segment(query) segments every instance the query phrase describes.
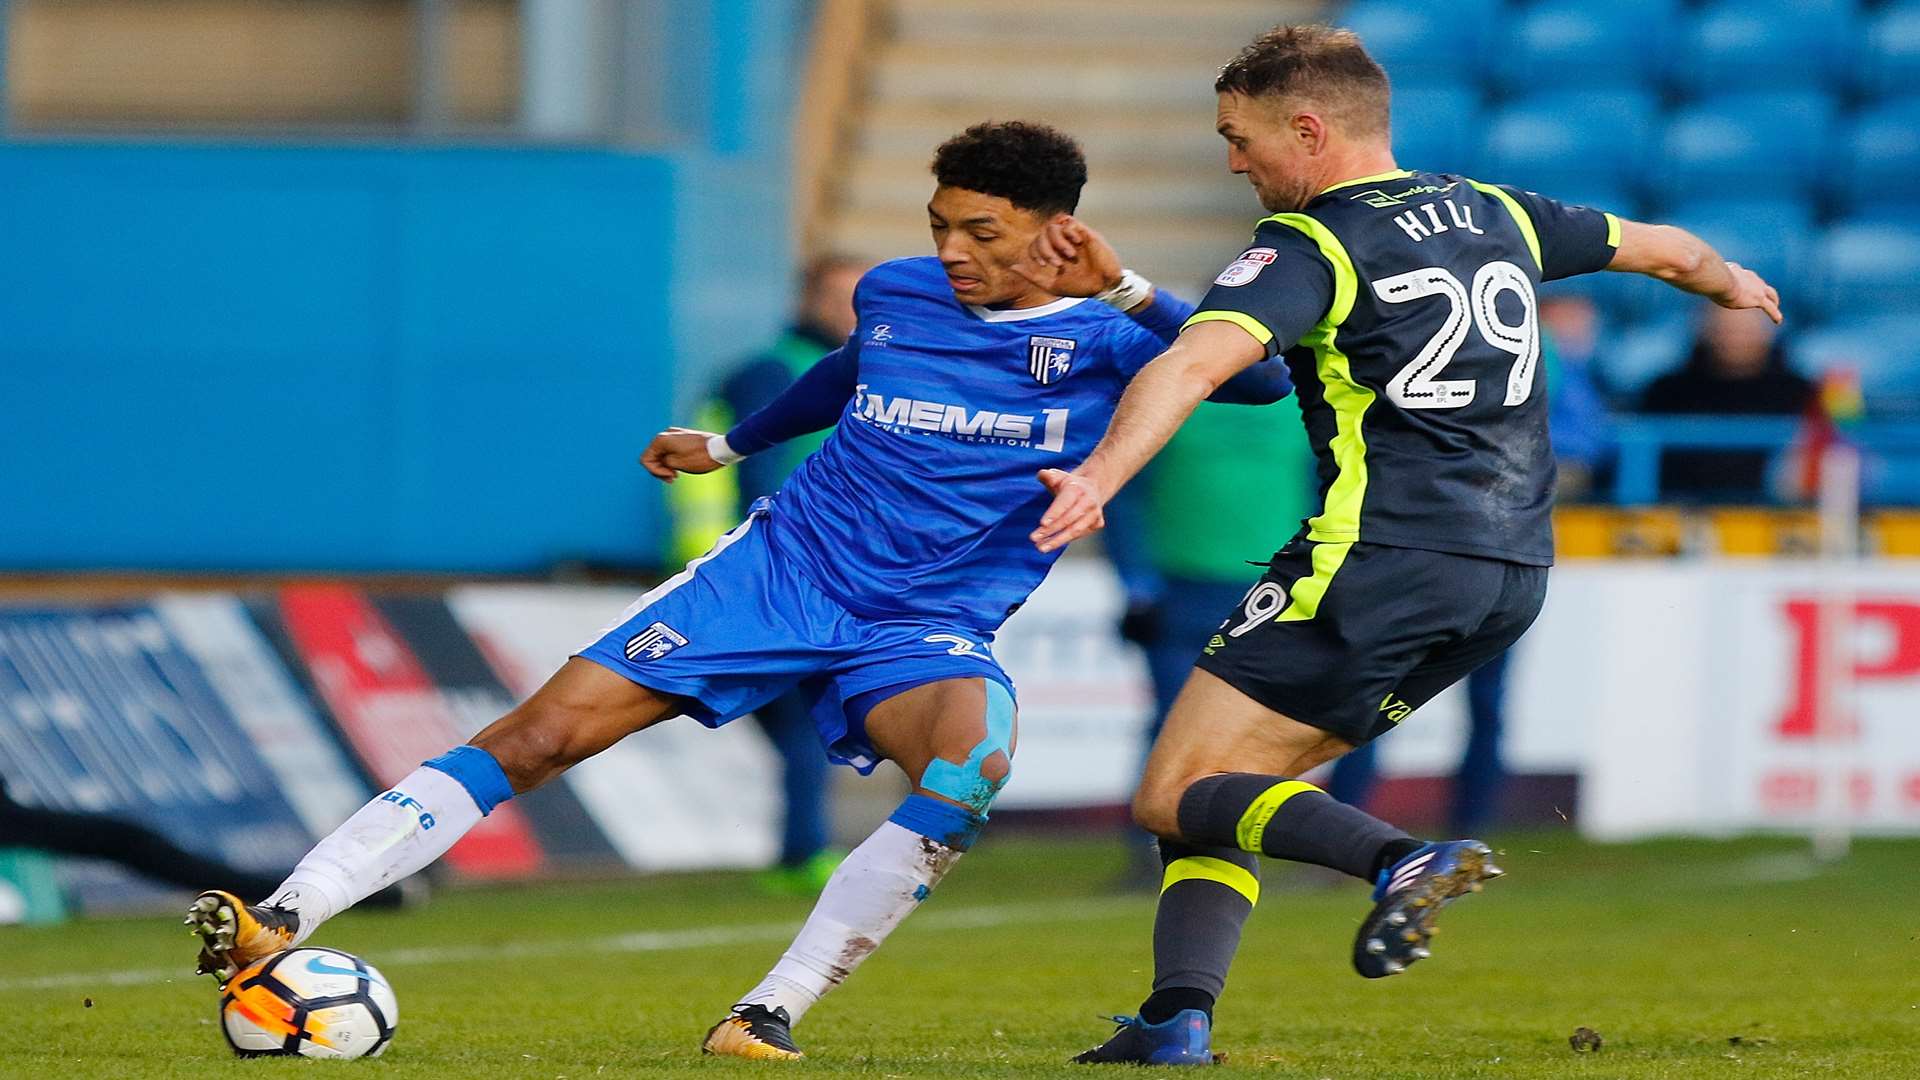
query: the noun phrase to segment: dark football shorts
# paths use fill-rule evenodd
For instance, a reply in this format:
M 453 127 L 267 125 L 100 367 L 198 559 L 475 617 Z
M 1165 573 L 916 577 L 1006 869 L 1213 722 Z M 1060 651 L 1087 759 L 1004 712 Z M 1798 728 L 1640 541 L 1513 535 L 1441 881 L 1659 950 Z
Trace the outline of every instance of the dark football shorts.
M 1445 689 L 1513 645 L 1536 619 L 1544 600 L 1549 569 L 1492 559 L 1365 543 L 1337 544 L 1296 539 L 1276 554 L 1269 569 L 1207 643 L 1197 665 L 1266 707 L 1359 745 L 1385 733 Z

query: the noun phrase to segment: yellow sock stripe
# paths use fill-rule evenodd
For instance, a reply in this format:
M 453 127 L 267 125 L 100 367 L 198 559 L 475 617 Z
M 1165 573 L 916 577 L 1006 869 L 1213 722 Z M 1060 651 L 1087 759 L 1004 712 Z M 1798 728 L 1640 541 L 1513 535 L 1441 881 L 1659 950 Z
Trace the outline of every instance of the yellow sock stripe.
M 1297 780 L 1287 780 L 1274 785 L 1256 797 L 1242 816 L 1237 827 L 1237 844 L 1243 850 L 1260 854 L 1263 835 L 1268 823 L 1286 801 L 1303 792 L 1317 792 L 1321 790 L 1312 784 Z
M 1259 892 L 1259 880 L 1253 873 L 1236 864 L 1216 858 L 1201 856 L 1188 856 L 1176 860 L 1166 866 L 1161 892 L 1164 892 L 1180 881 L 1201 880 L 1217 882 L 1241 894 L 1251 904 L 1257 904 Z

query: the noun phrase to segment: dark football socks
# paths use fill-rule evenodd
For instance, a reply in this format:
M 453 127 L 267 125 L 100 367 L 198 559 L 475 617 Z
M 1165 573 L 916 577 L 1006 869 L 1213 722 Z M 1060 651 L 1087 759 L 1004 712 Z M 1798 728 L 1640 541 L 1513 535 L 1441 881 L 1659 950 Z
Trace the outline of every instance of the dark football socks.
M 1257 856 L 1233 848 L 1196 846 L 1162 839 L 1159 844 L 1164 871 L 1153 936 L 1154 968 L 1153 993 L 1140 1008 L 1141 1019 L 1148 1023 L 1161 1023 L 1185 1009 L 1198 1009 L 1211 1016 L 1214 1003 L 1221 993 L 1246 920 L 1256 902 L 1259 889 Z
M 1374 880 L 1380 868 L 1420 845 L 1409 834 L 1333 798 L 1309 783 L 1266 775 L 1231 773 L 1206 777 L 1189 785 L 1178 806 L 1178 822 L 1182 836 L 1190 843 L 1227 846 L 1276 858 L 1326 866 L 1368 881 Z

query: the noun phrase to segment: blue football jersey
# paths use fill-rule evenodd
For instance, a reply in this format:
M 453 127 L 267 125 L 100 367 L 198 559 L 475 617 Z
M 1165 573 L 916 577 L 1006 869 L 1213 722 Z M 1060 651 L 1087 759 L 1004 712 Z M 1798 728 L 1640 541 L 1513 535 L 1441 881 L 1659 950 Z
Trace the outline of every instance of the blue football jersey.
M 1131 318 L 1100 302 L 1069 297 L 1029 309 L 989 310 L 957 301 L 936 258 L 924 257 L 886 262 L 866 274 L 854 295 L 859 324 L 845 349 L 857 351 L 857 384 L 832 434 L 780 489 L 769 522 L 769 542 L 851 611 L 866 618 L 941 617 L 988 634 L 1039 585 L 1059 553 L 1041 554 L 1028 539 L 1052 497 L 1035 477 L 1042 467 L 1070 468 L 1084 460 L 1104 433 L 1128 381 L 1166 346 Z

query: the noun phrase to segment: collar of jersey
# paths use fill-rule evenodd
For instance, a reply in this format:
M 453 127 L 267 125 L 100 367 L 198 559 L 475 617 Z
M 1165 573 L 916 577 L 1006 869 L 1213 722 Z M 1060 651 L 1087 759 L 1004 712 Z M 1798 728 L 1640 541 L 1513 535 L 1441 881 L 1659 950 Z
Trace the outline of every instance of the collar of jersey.
M 1088 297 L 1062 297 L 1053 302 L 1035 307 L 1020 309 L 993 309 L 969 304 L 965 306 L 975 315 L 987 322 L 1004 322 L 1019 321 L 1051 315 L 1078 305 L 1086 301 Z
M 1413 176 L 1411 170 L 1397 169 L 1389 172 L 1342 181 L 1320 191 L 1317 195 L 1323 195 L 1342 188 L 1360 184 L 1381 182 Z

